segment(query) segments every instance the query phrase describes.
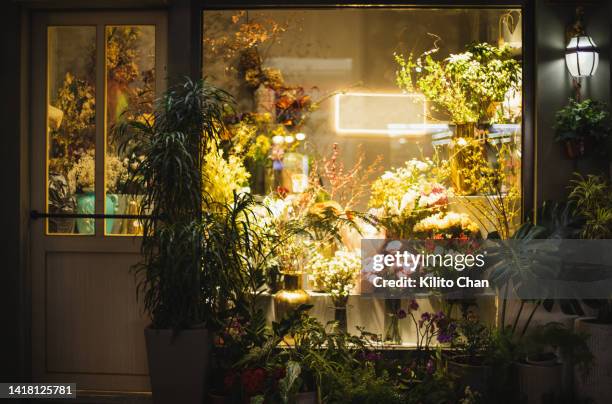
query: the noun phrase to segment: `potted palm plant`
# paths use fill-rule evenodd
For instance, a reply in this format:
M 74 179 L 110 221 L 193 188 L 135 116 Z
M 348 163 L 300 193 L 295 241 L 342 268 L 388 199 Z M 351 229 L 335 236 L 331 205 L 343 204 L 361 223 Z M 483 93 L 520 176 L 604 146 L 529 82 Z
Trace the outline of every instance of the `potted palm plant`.
M 211 335 L 219 324 L 220 303 L 228 300 L 219 286 L 229 283 L 226 278 L 233 275 L 206 267 L 201 253 L 208 248 L 209 241 L 205 235 L 206 223 L 203 211 L 207 198 L 203 191 L 203 158 L 211 145 L 219 141 L 224 110 L 231 100 L 225 93 L 204 82 L 187 80 L 169 90 L 157 102 L 153 117 L 138 116 L 134 119 L 126 119 L 115 127 L 116 133 L 122 140 L 122 148 L 137 146 L 145 157 L 129 180 L 134 188 L 142 190 L 140 210 L 143 233 L 141 249 L 143 260 L 134 268 L 138 279 L 138 293 L 151 320 L 151 324 L 145 332 L 153 399 L 155 403 L 202 403 L 206 393 L 206 377 L 212 340 Z

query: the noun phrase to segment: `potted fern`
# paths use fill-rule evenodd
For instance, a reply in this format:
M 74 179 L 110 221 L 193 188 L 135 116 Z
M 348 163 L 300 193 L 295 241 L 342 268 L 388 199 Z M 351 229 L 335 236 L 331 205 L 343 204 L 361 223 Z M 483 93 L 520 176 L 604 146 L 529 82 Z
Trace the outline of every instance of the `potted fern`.
M 138 279 L 138 293 L 151 320 L 151 324 L 145 331 L 153 397 L 154 403 L 202 403 L 206 394 L 206 379 L 213 332 L 217 329 L 222 313 L 220 302 L 231 300 L 220 286 L 232 283 L 227 278 L 233 276 L 235 272 L 216 271 L 205 264 L 202 253 L 211 249 L 205 230 L 214 218 L 204 215 L 203 209 L 208 201 L 203 191 L 203 159 L 209 148 L 220 139 L 224 109 L 232 102 L 225 93 L 204 82 L 187 79 L 183 83 L 171 88 L 157 101 L 153 117 L 141 115 L 133 119 L 122 120 L 114 129 L 121 140 L 121 149 L 137 149 L 144 158 L 129 180 L 129 186 L 142 190 L 140 214 L 146 216 L 141 222 L 143 233 L 141 249 L 143 260 L 134 268 Z

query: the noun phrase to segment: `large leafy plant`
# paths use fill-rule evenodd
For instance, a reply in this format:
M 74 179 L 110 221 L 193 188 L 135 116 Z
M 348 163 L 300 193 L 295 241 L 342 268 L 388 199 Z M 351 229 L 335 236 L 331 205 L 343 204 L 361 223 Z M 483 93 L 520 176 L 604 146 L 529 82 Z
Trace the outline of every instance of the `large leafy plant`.
M 223 257 L 213 261 L 213 265 L 206 262 L 202 255 L 219 254 L 220 249 L 215 247 L 214 243 L 236 240 L 245 241 L 239 211 L 248 210 L 248 202 L 225 210 L 229 223 L 218 224 L 217 218 L 202 212 L 212 202 L 203 192 L 203 158 L 214 144 L 218 143 L 222 127 L 222 115 L 230 99 L 225 93 L 204 82 L 186 79 L 183 83 L 169 89 L 157 103 L 153 118 L 126 119 L 115 128 L 122 141 L 122 148 L 138 147 L 145 157 L 130 180 L 143 193 L 140 205 L 140 213 L 146 216 L 142 220 L 143 236 L 141 249 L 144 259 L 136 268 L 139 279 L 139 293 L 143 293 L 145 309 L 151 317 L 153 329 L 167 328 L 180 329 L 205 326 L 214 329 L 222 306 L 226 307 L 227 297 L 221 287 L 233 283 L 227 279 L 236 275 L 236 261 L 226 261 L 235 264 L 231 271 L 224 271 L 227 267 L 215 267 Z M 220 233 L 234 231 L 232 235 Z M 229 243 L 228 252 L 234 246 Z
M 431 55 L 438 51 L 435 49 L 415 59 L 411 54 L 407 59 L 400 55 L 394 55 L 399 68 L 396 74 L 397 83 L 400 88 L 407 91 L 419 90 L 431 101 L 450 115 L 451 120 L 457 124 L 490 122 L 509 91 L 520 89 L 521 75 L 521 64 L 514 59 L 508 47 L 496 47 L 487 43 L 472 43 L 466 47 L 465 52 L 451 55 L 443 60 L 436 60 Z
M 575 205 L 575 209 L 574 213 L 578 216 L 584 218 L 584 223 L 581 233 L 581 237 L 585 239 L 608 239 L 612 238 L 612 190 L 609 183 L 601 176 L 592 175 L 584 176 L 577 174 L 571 183 L 571 190 L 569 198 Z

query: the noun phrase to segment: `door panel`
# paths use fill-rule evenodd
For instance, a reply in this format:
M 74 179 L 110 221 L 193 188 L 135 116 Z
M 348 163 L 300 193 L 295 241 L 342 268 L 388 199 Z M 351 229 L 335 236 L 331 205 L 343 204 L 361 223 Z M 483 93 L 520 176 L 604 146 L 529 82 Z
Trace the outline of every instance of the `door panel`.
M 96 253 L 50 252 L 46 254 L 45 283 L 45 307 L 47 372 L 56 373 L 89 373 L 139 375 L 147 375 L 146 354 L 142 340 L 142 331 L 146 324 L 138 307 L 134 303 L 135 291 L 133 274 L 125 270 L 138 261 L 140 255 L 125 253 Z
M 119 14 L 107 12 L 82 13 L 41 13 L 33 15 L 32 26 L 31 208 L 48 213 L 110 214 L 134 212 L 138 199 L 136 190 L 123 196 L 120 181 L 129 174 L 129 166 L 139 158 L 121 155 L 112 139 L 111 127 L 128 107 L 140 107 L 139 113 L 151 108 L 151 100 L 164 89 L 166 57 L 166 22 L 164 13 L 123 12 Z M 78 390 L 148 391 L 149 387 L 147 363 L 143 330 L 148 322 L 136 297 L 136 279 L 130 267 L 140 259 L 138 223 L 116 220 L 84 218 L 59 220 L 51 218 L 31 221 L 32 327 L 32 369 L 34 381 L 76 382 Z M 113 118 L 109 120 L 109 84 L 112 80 L 112 103 Z M 129 63 L 116 63 L 126 52 L 133 56 Z M 148 99 L 148 105 L 134 105 L 133 100 Z M 120 211 L 119 202 L 122 197 L 124 202 Z M 133 159 L 124 163 L 126 157 Z

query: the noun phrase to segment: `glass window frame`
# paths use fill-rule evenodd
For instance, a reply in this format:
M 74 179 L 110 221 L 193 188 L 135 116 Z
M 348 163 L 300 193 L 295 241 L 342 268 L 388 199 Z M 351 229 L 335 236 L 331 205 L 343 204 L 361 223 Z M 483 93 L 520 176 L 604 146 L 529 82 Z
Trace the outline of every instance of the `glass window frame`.
M 46 98 L 48 85 L 47 66 L 48 28 L 55 26 L 96 26 L 96 66 L 95 83 L 96 93 L 95 126 L 96 130 L 95 147 L 95 214 L 95 230 L 93 234 L 63 233 L 49 233 L 48 219 L 40 220 L 44 236 L 56 238 L 80 236 L 89 239 L 105 239 L 116 238 L 114 234 L 106 234 L 104 214 L 105 210 L 105 191 L 106 131 L 106 26 L 134 25 L 155 26 L 155 60 L 156 73 L 155 84 L 155 93 L 156 97 L 164 92 L 167 86 L 168 60 L 167 55 L 168 45 L 168 33 L 167 12 L 159 10 L 133 11 L 91 11 L 74 10 L 62 12 L 35 13 L 34 18 L 42 23 L 40 28 L 44 31 L 44 59 L 40 59 L 38 70 L 31 73 L 40 75 L 45 79 L 35 81 L 37 89 L 43 90 Z M 35 170 L 35 180 L 32 184 L 32 209 L 49 215 L 48 192 L 48 170 L 47 133 L 45 129 L 45 152 L 35 152 L 45 158 L 37 163 L 43 165 L 40 175 L 37 166 Z M 48 107 L 44 105 L 39 113 L 41 122 L 47 122 Z M 122 238 L 139 238 L 142 236 L 126 234 Z

